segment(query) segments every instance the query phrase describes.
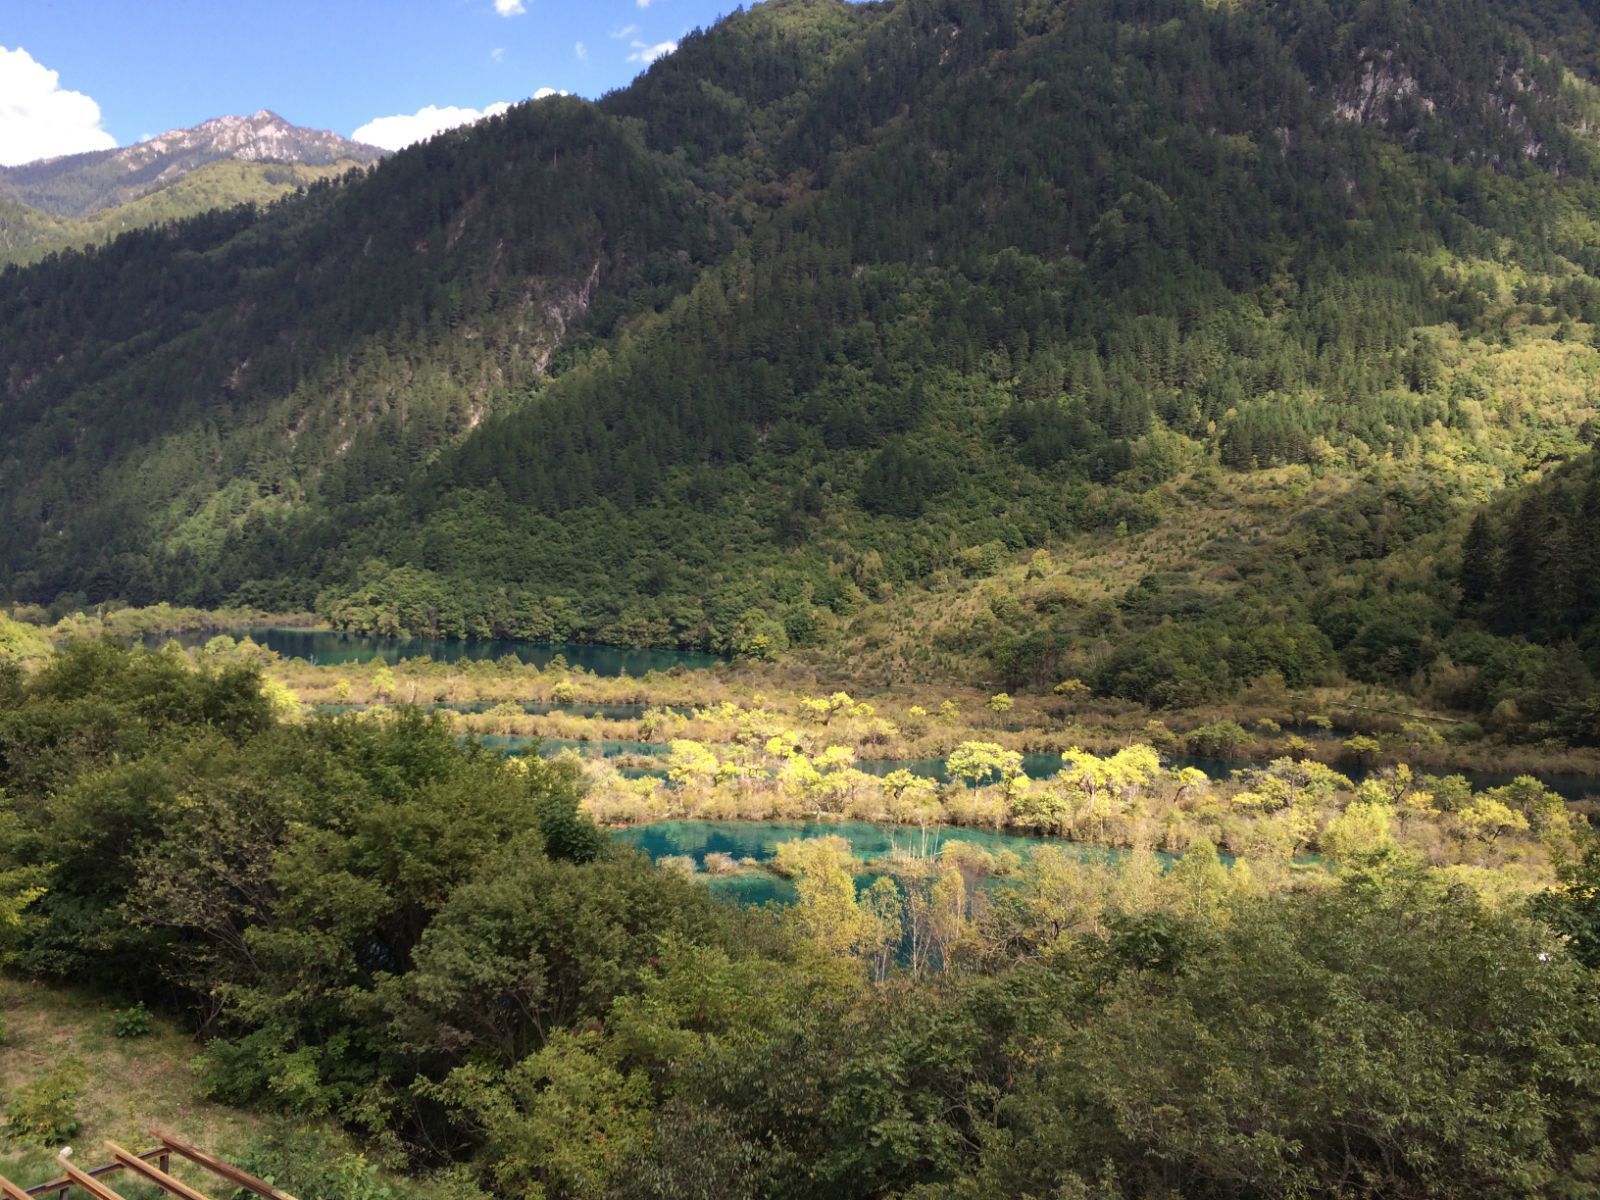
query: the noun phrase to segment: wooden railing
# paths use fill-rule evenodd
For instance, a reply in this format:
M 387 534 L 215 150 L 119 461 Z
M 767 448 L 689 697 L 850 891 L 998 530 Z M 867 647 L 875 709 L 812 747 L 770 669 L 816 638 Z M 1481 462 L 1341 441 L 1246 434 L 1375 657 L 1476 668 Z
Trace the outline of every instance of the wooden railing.
M 105 1145 L 113 1161 L 91 1169 L 78 1168 L 64 1152 L 57 1158 L 64 1175 L 51 1181 L 25 1189 L 0 1176 L 0 1200 L 64 1200 L 76 1190 L 96 1200 L 124 1200 L 103 1179 L 122 1170 L 180 1200 L 211 1200 L 206 1194 L 169 1174 L 174 1155 L 196 1165 L 228 1184 L 268 1200 L 295 1200 L 262 1180 L 191 1145 L 157 1125 L 149 1132 L 160 1143 L 155 1148 L 135 1154 L 108 1140 Z

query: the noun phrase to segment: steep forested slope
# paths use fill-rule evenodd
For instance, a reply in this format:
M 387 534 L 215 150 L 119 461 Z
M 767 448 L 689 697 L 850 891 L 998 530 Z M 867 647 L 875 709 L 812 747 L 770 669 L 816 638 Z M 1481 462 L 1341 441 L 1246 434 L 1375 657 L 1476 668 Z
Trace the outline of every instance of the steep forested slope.
M 1597 406 L 1594 328 L 1600 317 L 1600 93 L 1593 84 L 1593 14 L 1574 4 L 1312 3 L 1215 7 L 1183 0 L 904 0 L 891 4 L 772 0 L 697 35 L 627 89 L 596 103 L 550 99 L 399 154 L 367 175 L 261 212 L 224 213 L 0 278 L 1 584 L 20 596 L 311 604 L 356 627 L 691 643 L 756 652 L 862 635 L 863 613 L 1028 566 L 1026 585 L 938 632 L 944 651 L 984 658 L 1013 683 L 1049 682 L 1067 663 L 1113 693 L 1158 701 L 1191 698 L 1270 672 L 1303 682 L 1338 668 L 1406 679 L 1430 643 L 1387 658 L 1369 565 L 1411 546 L 1448 547 L 1478 502 L 1581 450 Z M 1072 592 L 1082 547 L 1154 562 L 1154 538 L 1198 540 L 1254 479 L 1299 495 L 1293 519 L 1173 561 L 1098 598 Z
M 36 263 L 55 252 L 101 244 L 124 232 L 150 227 L 203 214 L 211 210 L 245 204 L 268 204 L 314 182 L 343 175 L 357 165 L 353 162 L 310 166 L 293 163 L 246 162 L 227 160 L 204 165 L 156 191 L 81 217 L 57 216 L 0 196 L 0 265 Z
M 0 264 L 37 262 L 54 251 L 97 244 L 124 232 L 204 213 L 210 209 L 243 204 L 266 204 L 314 181 L 336 176 L 383 158 L 384 151 L 328 132 L 295 126 L 264 109 L 252 115 L 219 117 L 188 129 L 173 130 L 125 147 L 58 157 L 0 169 Z
M 301 500 L 303 478 L 337 457 L 369 487 L 382 488 L 451 435 L 477 421 L 492 397 L 510 392 L 541 370 L 566 320 L 586 304 L 593 278 L 654 270 L 664 282 L 685 269 L 675 255 L 647 265 L 643 245 L 669 241 L 692 259 L 707 237 L 708 219 L 672 197 L 673 173 L 631 143 L 624 129 L 583 104 L 555 102 L 549 112 L 496 123 L 460 152 L 461 139 L 441 138 L 359 185 L 316 187 L 306 198 L 261 211 L 231 209 L 166 230 L 135 233 L 104 249 L 7 276 L 5 369 L 11 394 L 0 420 L 8 450 L 5 498 L 24 525 L 19 542 L 69 525 L 101 548 L 92 566 L 72 533 L 37 562 L 45 575 L 110 574 L 112 588 L 148 588 L 152 549 L 167 549 L 204 568 L 204 534 L 255 507 Z

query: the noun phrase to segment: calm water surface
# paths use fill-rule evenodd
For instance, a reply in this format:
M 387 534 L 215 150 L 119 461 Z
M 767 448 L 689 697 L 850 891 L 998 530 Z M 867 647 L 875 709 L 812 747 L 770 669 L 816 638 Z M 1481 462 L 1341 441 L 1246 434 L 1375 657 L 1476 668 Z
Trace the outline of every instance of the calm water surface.
M 833 835 L 843 837 L 868 869 L 856 878 L 858 888 L 868 888 L 881 874 L 871 870 L 872 862 L 898 851 L 935 855 L 947 842 L 958 841 L 993 852 L 1010 849 L 1026 861 L 1039 846 L 1059 847 L 1086 863 L 1114 863 L 1127 856 L 1128 851 L 1051 839 L 960 827 L 883 826 L 857 822 L 766 822 L 678 820 L 658 822 L 614 832 L 615 840 L 639 849 L 654 861 L 670 856 L 690 856 L 702 870 L 707 854 L 720 853 L 764 863 L 775 857 L 779 842 Z M 764 873 L 755 872 L 739 875 L 702 877 L 713 892 L 742 904 L 789 903 L 796 897 L 794 882 Z M 1164 866 L 1176 860 L 1170 854 L 1156 854 Z M 998 881 L 980 878 L 977 886 L 992 886 Z
M 748 821 L 674 820 L 633 827 L 615 832 L 616 839 L 642 850 L 653 859 L 671 855 L 691 855 L 701 866 L 709 853 L 723 853 L 764 862 L 775 857 L 779 842 L 836 835 L 847 839 L 854 855 L 868 862 L 898 851 L 936 854 L 946 842 L 958 841 L 994 852 L 1009 849 L 1025 859 L 1041 846 L 1065 848 L 1083 860 L 1109 864 L 1126 857 L 1127 851 L 1048 838 L 953 826 L 886 826 L 860 822 Z M 1157 854 L 1165 864 L 1174 861 L 1170 855 Z
M 553 738 L 531 738 L 519 735 L 492 735 L 477 735 L 477 739 L 487 747 L 508 754 L 523 754 L 532 742 L 538 742 L 542 755 L 549 757 L 567 749 L 574 749 L 584 756 L 594 758 L 612 758 L 629 755 L 650 756 L 665 756 L 670 753 L 670 745 L 664 743 L 603 739 L 584 740 Z

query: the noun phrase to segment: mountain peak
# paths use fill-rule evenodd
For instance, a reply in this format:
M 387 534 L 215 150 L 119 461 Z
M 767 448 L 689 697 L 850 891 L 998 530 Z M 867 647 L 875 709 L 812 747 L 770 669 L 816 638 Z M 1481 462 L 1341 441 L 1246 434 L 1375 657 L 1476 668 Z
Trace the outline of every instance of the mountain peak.
M 171 130 L 127 147 L 64 157 L 0 170 L 0 180 L 10 197 L 55 216 L 81 217 L 163 189 L 201 167 L 223 160 L 322 167 L 344 162 L 370 164 L 385 155 L 382 149 L 355 142 L 330 131 L 298 127 L 265 107 L 248 116 L 227 114 L 190 127 Z
M 248 116 L 230 115 L 211 119 L 191 128 L 174 130 L 110 154 L 133 164 L 176 154 L 198 153 L 219 158 L 321 165 L 346 159 L 371 162 L 383 152 L 346 139 L 334 132 L 298 127 L 265 107 Z

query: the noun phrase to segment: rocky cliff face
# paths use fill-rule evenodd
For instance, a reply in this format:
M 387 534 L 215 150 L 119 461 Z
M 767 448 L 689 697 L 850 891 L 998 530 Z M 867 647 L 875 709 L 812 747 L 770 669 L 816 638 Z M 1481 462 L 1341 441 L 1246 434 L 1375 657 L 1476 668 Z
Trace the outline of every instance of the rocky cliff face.
M 372 163 L 386 152 L 378 148 L 355 142 L 331 132 L 298 127 L 264 108 L 249 116 L 226 116 L 210 120 L 192 128 L 171 131 L 131 147 L 109 153 L 132 172 L 157 159 L 172 164 L 192 156 L 321 165 L 347 160 Z

